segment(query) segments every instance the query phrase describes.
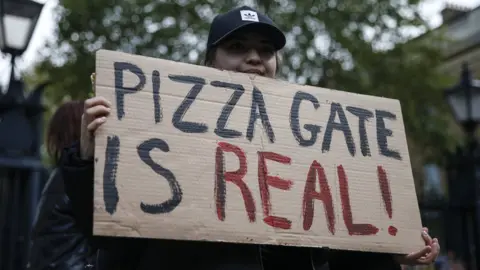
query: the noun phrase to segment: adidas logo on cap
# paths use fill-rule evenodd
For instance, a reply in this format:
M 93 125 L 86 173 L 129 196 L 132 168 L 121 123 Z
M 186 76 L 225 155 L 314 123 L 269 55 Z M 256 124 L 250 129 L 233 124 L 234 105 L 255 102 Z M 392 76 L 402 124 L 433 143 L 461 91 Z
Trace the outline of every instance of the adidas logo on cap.
M 240 13 L 241 13 L 241 17 L 243 21 L 250 21 L 259 22 L 258 16 L 257 12 L 249 10 L 241 10 Z

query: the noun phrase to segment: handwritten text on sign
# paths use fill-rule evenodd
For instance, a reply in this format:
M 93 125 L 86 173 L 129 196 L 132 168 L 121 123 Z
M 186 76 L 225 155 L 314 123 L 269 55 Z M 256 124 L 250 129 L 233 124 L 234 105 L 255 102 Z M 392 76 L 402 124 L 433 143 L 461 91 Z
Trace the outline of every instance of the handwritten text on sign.
M 421 226 L 399 101 L 292 84 L 251 75 L 216 70 L 198 66 L 102 50 L 97 53 L 97 72 L 96 94 L 105 97 L 112 102 L 112 114 L 96 136 L 95 194 L 94 233 L 101 235 L 306 246 L 402 253 L 412 252 L 424 246 L 418 232 Z

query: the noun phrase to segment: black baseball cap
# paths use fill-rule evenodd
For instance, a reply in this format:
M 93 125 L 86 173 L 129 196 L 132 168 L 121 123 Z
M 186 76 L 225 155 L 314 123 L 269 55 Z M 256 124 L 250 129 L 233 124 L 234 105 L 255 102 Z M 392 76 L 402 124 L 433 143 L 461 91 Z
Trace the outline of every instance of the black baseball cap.
M 284 34 L 273 22 L 269 17 L 248 6 L 242 6 L 226 13 L 217 15 L 212 22 L 211 25 L 207 43 L 207 50 L 229 37 L 233 34 L 240 30 L 249 30 L 261 33 L 263 35 L 271 40 L 272 44 L 276 50 L 282 49 L 286 43 L 286 39 Z

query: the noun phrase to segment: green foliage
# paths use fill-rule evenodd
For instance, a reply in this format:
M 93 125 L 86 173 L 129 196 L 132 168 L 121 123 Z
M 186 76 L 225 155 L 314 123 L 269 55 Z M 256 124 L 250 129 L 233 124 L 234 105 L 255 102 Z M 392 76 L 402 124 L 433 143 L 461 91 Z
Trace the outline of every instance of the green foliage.
M 288 43 L 283 52 L 284 62 L 281 72 L 284 78 L 294 82 L 360 93 L 400 99 L 409 139 L 429 157 L 438 157 L 449 144 L 441 89 L 445 82 L 436 70 L 442 59 L 439 51 L 424 44 L 429 42 L 406 42 L 405 31 L 417 27 L 426 28 L 415 10 L 420 0 L 330 0 L 326 1 L 288 0 L 258 0 L 256 7 L 265 12 L 287 33 Z M 169 1 L 125 0 L 121 1 L 105 0 L 88 1 L 60 0 L 60 6 L 57 11 L 58 18 L 57 40 L 48 46 L 44 59 L 34 69 L 34 77 L 53 80 L 54 84 L 47 91 L 47 98 L 51 105 L 57 104 L 66 98 L 78 99 L 88 97 L 90 90 L 90 75 L 94 70 L 94 52 L 100 48 L 199 64 L 204 51 L 209 25 L 215 14 L 226 11 L 244 3 L 244 1 L 226 0 L 221 4 L 212 0 L 185 0 Z

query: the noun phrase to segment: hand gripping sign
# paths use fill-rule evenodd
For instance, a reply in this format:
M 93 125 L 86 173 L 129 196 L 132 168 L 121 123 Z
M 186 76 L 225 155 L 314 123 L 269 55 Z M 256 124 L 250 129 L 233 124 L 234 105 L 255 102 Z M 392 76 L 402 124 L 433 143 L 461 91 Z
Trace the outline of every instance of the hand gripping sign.
M 96 235 L 283 245 L 321 247 L 395 253 L 406 253 L 423 248 L 424 244 L 419 234 L 421 223 L 399 101 L 390 99 L 298 85 L 252 75 L 217 70 L 205 67 L 109 51 L 99 50 L 96 56 L 96 95 L 103 96 L 112 102 L 112 114 L 96 134 L 94 197 L 94 231 Z

